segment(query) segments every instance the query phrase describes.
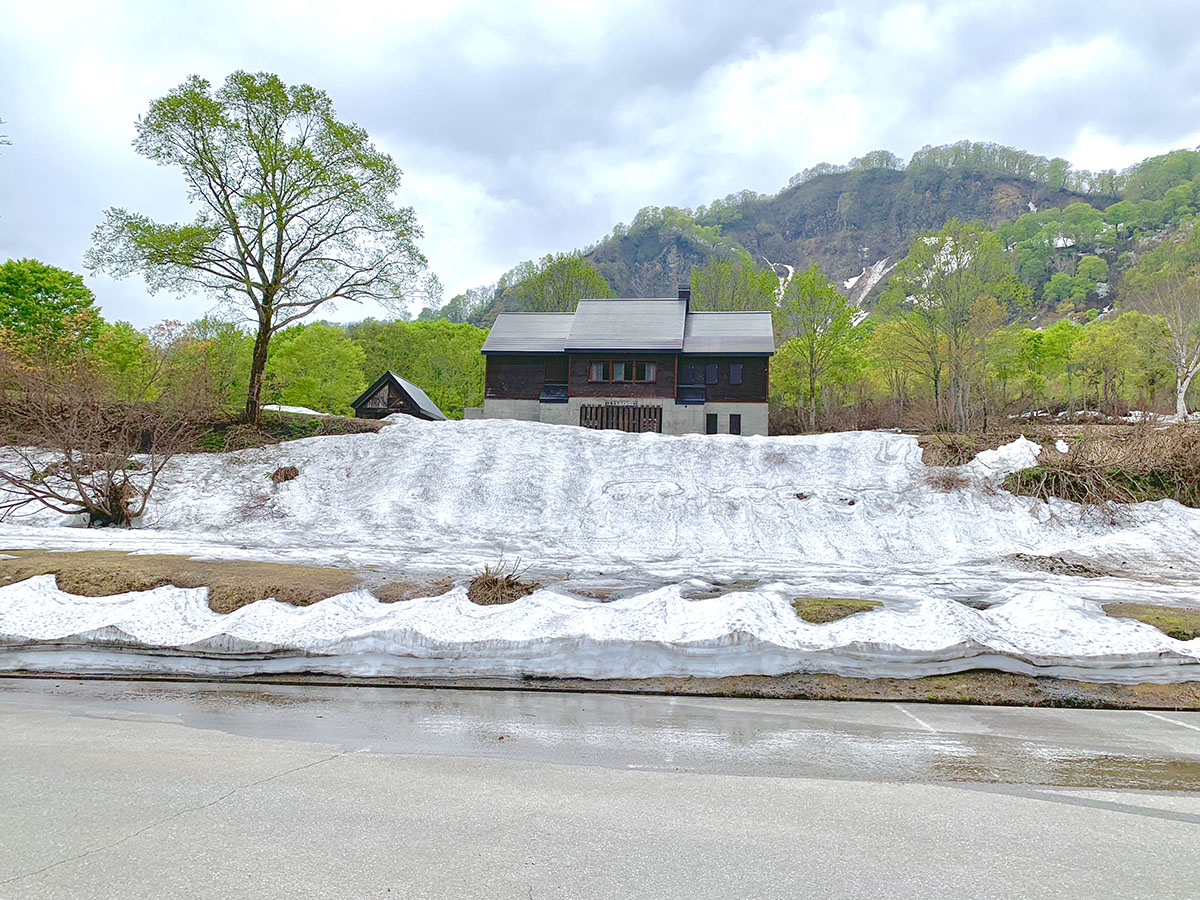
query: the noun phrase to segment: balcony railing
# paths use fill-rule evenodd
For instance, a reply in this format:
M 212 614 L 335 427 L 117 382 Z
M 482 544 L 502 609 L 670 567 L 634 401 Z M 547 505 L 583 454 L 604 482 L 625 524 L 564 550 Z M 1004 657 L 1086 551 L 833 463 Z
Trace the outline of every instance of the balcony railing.
M 703 405 L 706 401 L 706 385 L 681 385 L 677 387 L 676 399 L 675 401 L 677 405 Z

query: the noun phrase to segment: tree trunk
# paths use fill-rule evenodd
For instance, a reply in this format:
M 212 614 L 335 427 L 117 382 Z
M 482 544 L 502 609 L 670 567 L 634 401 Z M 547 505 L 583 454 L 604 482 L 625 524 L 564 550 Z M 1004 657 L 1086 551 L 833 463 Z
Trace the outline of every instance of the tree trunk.
M 815 432 L 816 401 L 815 390 L 816 377 L 814 368 L 810 365 L 809 372 L 809 393 L 810 397 L 809 412 L 809 422 L 808 431 Z
M 1176 414 L 1181 420 L 1186 418 L 1189 414 L 1187 409 L 1186 398 L 1192 380 L 1197 372 L 1193 371 L 1185 376 L 1177 378 L 1177 391 Z
M 247 399 L 243 417 L 244 422 L 251 424 L 257 424 L 260 418 L 261 406 L 261 396 L 265 366 L 267 361 L 271 331 L 270 324 L 261 320 L 256 334 L 251 366 Z

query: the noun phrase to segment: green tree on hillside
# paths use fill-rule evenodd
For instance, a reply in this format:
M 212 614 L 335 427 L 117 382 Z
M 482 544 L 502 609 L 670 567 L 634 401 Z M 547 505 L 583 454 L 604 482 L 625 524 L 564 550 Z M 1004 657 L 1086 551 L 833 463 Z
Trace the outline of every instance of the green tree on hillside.
M 863 346 L 865 363 L 883 385 L 887 398 L 895 402 L 898 414 L 902 416 L 912 387 L 912 374 L 905 360 L 906 331 L 902 323 L 894 319 L 886 319 L 877 323 L 870 329 Z
M 613 290 L 592 264 L 578 250 L 566 253 L 550 254 L 538 261 L 522 264 L 504 287 L 505 308 L 539 312 L 569 312 L 575 309 L 580 299 L 609 298 L 614 296 Z
M 32 259 L 9 260 L 0 266 L 0 333 L 7 334 L 7 341 L 19 352 L 27 354 L 70 353 L 90 343 L 98 334 L 102 319 L 94 304 L 94 295 L 79 275 Z
M 1091 387 L 1098 409 L 1114 413 L 1116 401 L 1121 397 L 1130 374 L 1136 367 L 1139 348 L 1133 340 L 1135 329 L 1127 314 L 1116 319 L 1094 322 L 1085 327 L 1072 348 L 1072 362 L 1078 366 L 1085 381 Z
M 285 405 L 308 407 L 317 411 L 345 415 L 351 412 L 350 403 L 366 389 L 367 382 L 363 369 L 364 351 L 348 337 L 342 328 L 321 323 L 298 325 L 279 333 L 266 366 L 266 394 L 275 402 Z
M 1028 304 L 1028 295 L 1004 255 L 998 236 L 980 225 L 953 220 L 938 231 L 919 235 L 892 275 L 884 301 L 898 321 L 905 338 L 905 355 L 931 382 L 940 421 L 965 431 L 974 425 L 975 395 L 987 334 L 1003 320 L 1009 311 Z
M 195 75 L 150 106 L 149 112 L 137 122 L 136 152 L 157 163 L 177 167 L 186 178 L 188 197 L 200 206 L 195 220 L 185 224 L 160 223 L 120 208 L 108 210 L 86 260 L 90 268 L 120 277 L 141 272 L 152 290 L 206 290 L 249 314 L 256 327 L 244 416 L 256 421 L 271 337 L 332 300 L 373 301 L 400 309 L 414 293 L 436 288 L 421 280 L 426 261 L 414 242 L 422 235 L 412 209 L 394 204 L 401 173 L 391 157 L 375 148 L 364 129 L 337 119 L 329 95 L 308 85 L 287 86 L 277 75 L 237 71 L 214 93 L 209 82 Z
M 154 399 L 161 386 L 158 379 L 159 361 L 149 336 L 126 321 L 104 323 L 100 328 L 91 349 L 97 372 L 103 379 L 109 392 L 115 399 L 125 402 Z
M 768 310 L 774 308 L 779 287 L 779 278 L 774 272 L 757 265 L 747 252 L 739 250 L 711 256 L 703 267 L 693 267 L 690 280 L 691 308 L 699 311 Z
M 188 325 L 174 364 L 185 376 L 184 381 L 199 384 L 222 410 L 232 410 L 246 395 L 254 339 L 232 323 L 211 316 L 207 316 Z
M 1152 251 L 1141 258 L 1127 274 L 1125 284 L 1132 306 L 1162 318 L 1164 326 L 1161 347 L 1164 358 L 1168 360 L 1175 375 L 1176 391 L 1176 414 L 1182 417 L 1188 414 L 1187 395 L 1193 381 L 1200 370 L 1200 229 L 1193 228 L 1184 241 L 1164 240 Z
M 366 377 L 370 382 L 389 369 L 420 386 L 449 418 L 461 418 L 465 407 L 482 406 L 484 391 L 484 359 L 480 351 L 487 334 L 485 330 L 466 323 L 452 323 L 446 320 L 408 322 L 400 321 L 383 322 L 368 320 L 347 327 L 348 336 L 364 351 Z
M 840 293 L 817 264 L 813 263 L 809 268 L 794 274 L 774 315 L 776 331 L 785 341 L 779 351 L 778 366 L 795 372 L 799 383 L 799 394 L 807 407 L 809 430 L 815 430 L 818 390 L 837 363 L 852 353 L 861 334 L 854 321 L 856 310 Z

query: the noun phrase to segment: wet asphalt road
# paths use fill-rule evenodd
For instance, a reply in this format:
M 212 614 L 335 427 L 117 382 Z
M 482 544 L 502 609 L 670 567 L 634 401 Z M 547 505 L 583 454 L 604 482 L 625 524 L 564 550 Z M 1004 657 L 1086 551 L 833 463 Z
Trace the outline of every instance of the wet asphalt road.
M 1200 713 L 1098 711 L 477 691 L 0 679 L 0 897 L 403 897 L 407 898 L 940 897 L 1197 897 L 1200 877 Z

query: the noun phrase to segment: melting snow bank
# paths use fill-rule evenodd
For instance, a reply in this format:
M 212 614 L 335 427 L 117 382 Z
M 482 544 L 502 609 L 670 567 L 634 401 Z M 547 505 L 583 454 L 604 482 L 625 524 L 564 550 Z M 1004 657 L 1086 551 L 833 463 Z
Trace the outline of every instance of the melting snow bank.
M 177 456 L 162 474 L 139 528 L 121 531 L 61 527 L 79 522 L 42 508 L 0 525 L 0 546 L 76 550 L 90 547 L 357 566 L 368 565 L 466 574 L 505 556 L 549 571 L 611 575 L 643 572 L 679 580 L 701 574 L 784 578 L 801 566 L 905 567 L 966 562 L 1022 553 L 1084 557 L 1102 565 L 1199 574 L 1194 548 L 1200 541 L 1200 513 L 1167 501 L 1128 508 L 1117 527 L 1066 502 L 1012 496 L 997 487 L 1006 473 L 1033 464 L 1038 447 L 1024 439 L 981 455 L 962 470 L 966 478 L 953 490 L 937 490 L 913 436 L 867 432 L 798 437 L 674 436 L 635 434 L 499 420 L 425 422 L 408 417 L 373 434 L 319 437 L 233 453 Z M 269 475 L 282 464 L 298 466 L 300 477 L 274 486 Z
M 462 587 L 440 597 L 384 605 L 366 592 L 343 594 L 301 609 L 265 599 L 224 616 L 208 609 L 205 589 L 162 588 L 103 598 L 78 597 L 58 590 L 51 575 L 0 588 L 0 669 L 230 676 L 303 672 L 360 676 L 433 675 L 581 677 L 595 679 L 823 672 L 862 677 L 915 677 L 983 668 L 1100 682 L 1176 682 L 1200 678 L 1200 640 L 1181 643 L 1142 623 L 1106 617 L 1097 604 L 1050 590 L 1015 591 L 1009 600 L 983 612 L 940 597 L 882 608 L 824 625 L 804 623 L 791 609 L 788 593 L 766 589 L 701 600 L 684 599 L 678 585 L 607 603 L 577 599 L 544 589 L 507 606 L 480 607 L 469 602 Z

